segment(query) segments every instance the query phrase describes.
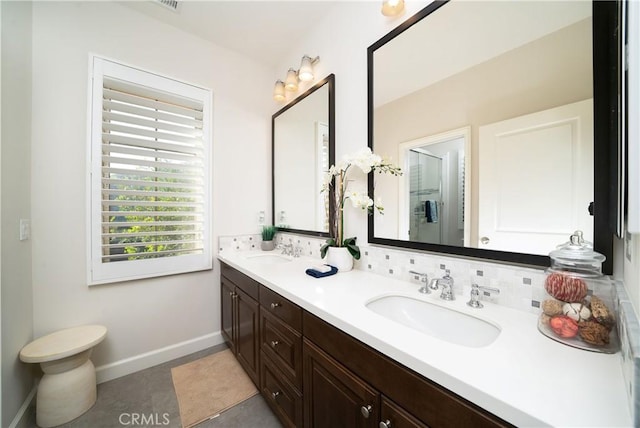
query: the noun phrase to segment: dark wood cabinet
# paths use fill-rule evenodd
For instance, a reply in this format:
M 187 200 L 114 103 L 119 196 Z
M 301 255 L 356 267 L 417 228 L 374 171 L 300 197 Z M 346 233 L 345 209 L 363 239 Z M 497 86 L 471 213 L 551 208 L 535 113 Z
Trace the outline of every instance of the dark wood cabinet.
M 234 319 L 235 295 L 235 285 L 222 276 L 221 279 L 221 333 L 225 341 L 230 348 L 235 351 Z
M 261 360 L 261 372 L 260 390 L 267 403 L 271 408 L 285 427 L 303 427 L 303 406 L 302 395 L 298 388 L 290 382 L 288 377 L 279 369 L 277 364 L 271 360 L 268 356 L 263 353 Z
M 286 427 L 332 428 L 341 427 L 419 428 L 458 427 L 491 428 L 512 426 L 507 422 L 397 362 L 316 316 L 229 266 L 222 264 L 221 287 L 222 334 L 239 361 L 256 384 L 268 404 Z
M 247 372 L 256 385 L 259 385 L 259 334 L 259 307 L 258 302 L 253 299 L 240 289 L 236 288 L 236 319 L 237 323 L 236 328 L 236 357 Z
M 381 411 L 379 428 L 428 428 L 428 426 L 423 423 L 404 409 L 389 399 L 388 397 L 382 396 L 381 399 Z
M 340 364 L 317 347 L 312 343 L 305 339 L 303 347 L 304 369 L 304 398 L 305 426 L 316 428 L 354 428 L 377 427 L 379 422 L 379 395 L 376 390 L 347 370 Z
M 262 309 L 260 313 L 260 334 L 261 342 L 260 346 L 263 353 L 269 357 L 277 365 L 279 369 L 298 390 L 302 391 L 302 337 L 301 333 L 295 330 L 289 325 L 285 323 L 267 311 Z
M 241 365 L 255 384 L 259 386 L 259 360 L 260 356 L 259 323 L 259 305 L 257 299 L 250 295 L 258 296 L 259 284 L 237 271 L 225 265 L 222 265 L 221 286 L 221 334 Z
M 260 346 L 262 355 L 261 360 L 261 377 L 260 386 L 262 395 L 285 427 L 303 427 L 302 374 L 302 308 L 262 285 L 259 292 L 260 308 Z

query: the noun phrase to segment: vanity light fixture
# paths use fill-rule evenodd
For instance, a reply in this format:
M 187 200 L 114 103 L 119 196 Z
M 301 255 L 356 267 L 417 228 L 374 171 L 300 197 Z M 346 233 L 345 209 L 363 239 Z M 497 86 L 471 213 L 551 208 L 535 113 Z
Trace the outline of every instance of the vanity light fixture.
M 278 79 L 275 85 L 273 95 L 274 100 L 280 102 L 285 101 L 286 97 L 286 92 L 294 92 L 298 90 L 299 82 L 308 82 L 313 80 L 314 78 L 313 66 L 320 60 L 319 56 L 312 58 L 305 54 L 302 58 L 300 69 L 296 70 L 290 67 L 284 81 Z
M 310 81 L 314 79 L 313 65 L 319 61 L 319 56 L 312 59 L 308 55 L 304 55 L 301 61 L 301 65 L 298 74 L 299 79 L 305 82 Z
M 297 72 L 293 68 L 289 68 L 284 84 L 285 90 L 289 91 L 294 92 L 298 90 L 298 76 Z
M 404 0 L 383 0 L 382 5 L 381 13 L 386 16 L 392 17 L 401 14 L 404 10 Z
M 274 100 L 279 102 L 285 100 L 285 86 L 283 81 L 281 80 L 277 80 L 275 84 L 273 95 Z

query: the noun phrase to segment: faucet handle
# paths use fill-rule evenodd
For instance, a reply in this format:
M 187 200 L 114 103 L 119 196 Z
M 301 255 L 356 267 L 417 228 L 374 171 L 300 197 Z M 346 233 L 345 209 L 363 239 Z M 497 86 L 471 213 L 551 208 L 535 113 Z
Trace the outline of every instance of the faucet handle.
M 410 273 L 420 277 L 420 281 L 423 283 L 422 287 L 418 289 L 419 292 L 424 294 L 428 294 L 430 293 L 430 289 L 427 285 L 428 279 L 428 274 L 419 272 L 411 270 L 408 272 Z
M 482 290 L 491 293 L 499 294 L 500 290 L 496 288 L 492 287 L 484 286 L 480 286 L 474 282 L 471 287 L 470 299 L 467 303 L 467 305 L 473 308 L 477 308 L 478 309 L 484 306 L 480 301 L 480 290 Z

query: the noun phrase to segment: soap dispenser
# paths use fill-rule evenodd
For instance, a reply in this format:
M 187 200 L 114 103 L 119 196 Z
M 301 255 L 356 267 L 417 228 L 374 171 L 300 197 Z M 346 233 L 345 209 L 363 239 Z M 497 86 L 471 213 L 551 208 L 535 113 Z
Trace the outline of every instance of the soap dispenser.
M 546 294 L 541 306 L 542 311 L 538 321 L 538 328 L 541 333 L 554 340 L 579 349 L 605 353 L 616 353 L 619 349 L 619 341 L 616 326 L 617 315 L 614 310 L 615 290 L 613 281 L 607 276 L 602 274 L 601 266 L 606 256 L 594 251 L 591 244 L 583 239 L 582 231 L 576 231 L 570 237 L 569 241 L 550 253 L 551 265 L 545 272 L 546 276 L 544 286 Z

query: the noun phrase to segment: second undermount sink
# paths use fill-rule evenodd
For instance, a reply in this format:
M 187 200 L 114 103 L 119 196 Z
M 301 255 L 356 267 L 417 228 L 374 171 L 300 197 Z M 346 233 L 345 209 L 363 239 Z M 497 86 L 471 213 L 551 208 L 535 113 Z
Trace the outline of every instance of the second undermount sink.
M 255 263 L 266 264 L 276 264 L 287 263 L 292 261 L 292 257 L 283 254 L 275 253 L 261 252 L 249 255 L 245 257 Z
M 494 342 L 500 334 L 500 328 L 493 324 L 479 318 L 448 308 L 406 296 L 391 295 L 376 298 L 366 304 L 368 309 L 386 318 L 439 339 L 460 345 L 477 348 L 487 346 Z

